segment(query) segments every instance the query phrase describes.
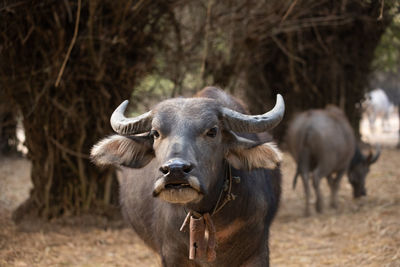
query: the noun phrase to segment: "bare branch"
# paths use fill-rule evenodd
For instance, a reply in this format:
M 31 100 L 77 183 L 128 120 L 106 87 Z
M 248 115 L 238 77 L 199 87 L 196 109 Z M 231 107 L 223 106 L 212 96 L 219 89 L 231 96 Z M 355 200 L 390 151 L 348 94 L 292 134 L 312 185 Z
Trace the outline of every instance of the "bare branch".
M 65 68 L 71 52 L 76 41 L 78 33 L 80 16 L 81 10 L 81 0 L 78 0 L 78 4 L 77 13 L 74 31 L 73 37 L 67 51 L 67 53 L 62 65 L 55 83 L 55 87 L 58 87 Z

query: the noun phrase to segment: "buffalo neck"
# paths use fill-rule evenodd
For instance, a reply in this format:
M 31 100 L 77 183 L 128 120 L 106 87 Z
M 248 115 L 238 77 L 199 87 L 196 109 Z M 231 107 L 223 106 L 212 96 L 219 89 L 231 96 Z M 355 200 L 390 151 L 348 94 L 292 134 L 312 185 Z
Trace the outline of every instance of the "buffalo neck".
M 354 150 L 354 154 L 351 161 L 349 166 L 349 170 L 353 169 L 353 167 L 361 162 L 362 162 L 363 158 L 363 156 L 360 149 L 358 145 L 356 145 Z
M 185 205 L 185 209 L 197 212 L 201 214 L 208 213 L 212 214 L 213 211 L 216 206 L 221 193 L 224 194 L 224 184 L 227 179 L 229 164 L 224 161 L 221 165 L 220 171 L 216 175 L 215 177 L 207 177 L 215 182 L 211 184 L 209 189 L 202 199 L 197 203 L 190 203 Z

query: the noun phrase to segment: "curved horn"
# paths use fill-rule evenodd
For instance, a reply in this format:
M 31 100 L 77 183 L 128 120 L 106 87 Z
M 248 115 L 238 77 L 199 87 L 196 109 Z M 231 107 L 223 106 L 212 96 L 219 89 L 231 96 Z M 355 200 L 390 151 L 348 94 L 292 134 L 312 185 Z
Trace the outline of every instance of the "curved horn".
M 372 150 L 371 153 L 368 157 L 367 160 L 368 160 L 368 164 L 372 164 L 376 162 L 378 159 L 380 155 L 381 151 L 381 150 L 380 146 L 376 146 L 376 151 L 375 155 L 372 154 Z
M 152 117 L 151 111 L 145 113 L 139 116 L 132 118 L 127 118 L 123 115 L 126 109 L 129 102 L 130 101 L 126 100 L 120 104 L 115 110 L 112 115 L 110 119 L 111 126 L 114 131 L 122 135 L 129 135 L 141 133 L 145 132 L 150 130 Z
M 273 128 L 279 124 L 283 117 L 285 108 L 283 97 L 278 93 L 276 103 L 273 109 L 266 113 L 261 115 L 248 115 L 237 112 L 227 108 L 222 108 L 222 113 L 226 126 L 230 129 L 237 132 L 263 132 Z

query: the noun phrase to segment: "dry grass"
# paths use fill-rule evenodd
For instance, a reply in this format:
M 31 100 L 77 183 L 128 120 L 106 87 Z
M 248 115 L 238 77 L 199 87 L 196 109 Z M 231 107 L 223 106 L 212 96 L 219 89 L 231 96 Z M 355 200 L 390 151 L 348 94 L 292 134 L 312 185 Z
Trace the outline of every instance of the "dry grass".
M 400 156 L 400 150 L 384 149 L 380 159 L 372 168 L 367 181 L 368 197 L 357 201 L 352 199 L 350 186 L 346 177 L 343 181 L 339 199 L 341 204 L 338 210 L 330 209 L 328 203 L 329 197 L 327 184 L 322 182 L 325 199 L 325 213 L 321 215 L 315 214 L 307 218 L 303 217 L 303 192 L 301 182 L 294 192 L 291 188 L 292 179 L 294 172 L 294 163 L 288 155 L 284 155 L 283 171 L 284 179 L 282 204 L 278 215 L 272 226 L 270 244 L 272 266 L 400 266 L 400 168 L 398 167 Z M 0 160 L 0 266 L 157 266 L 157 257 L 147 249 L 129 228 L 121 227 L 106 228 L 92 227 L 94 221 L 101 218 L 81 218 L 72 222 L 55 223 L 44 225 L 29 225 L 25 230 L 33 229 L 33 232 L 21 231 L 14 226 L 10 218 L 10 211 L 26 198 L 29 190 L 29 163 L 25 160 Z
M 368 197 L 355 201 L 352 198 L 351 188 L 346 177 L 342 183 L 342 187 L 339 194 L 340 206 L 338 210 L 329 209 L 329 192 L 327 184 L 323 182 L 323 188 L 325 204 L 325 211 L 323 215 L 314 214 L 310 217 L 306 218 L 302 216 L 304 207 L 302 186 L 298 186 L 296 190 L 292 192 L 291 185 L 295 164 L 287 156 L 283 167 L 284 181 L 282 205 L 279 214 L 272 227 L 270 240 L 272 255 L 271 262 L 273 266 L 319 266 L 323 265 L 334 266 L 400 266 L 400 171 L 398 167 L 400 156 L 400 150 L 384 150 L 380 160 L 372 168 L 367 180 Z
M 400 150 L 390 149 L 397 143 L 399 122 L 397 116 L 391 116 L 392 132 L 383 132 L 378 125 L 376 134 L 371 134 L 365 118 L 361 123 L 361 129 L 364 140 L 372 143 L 376 142 L 388 148 L 383 150 L 381 157 L 371 168 L 366 184 L 368 197 L 355 201 L 352 197 L 352 190 L 346 176 L 342 181 L 339 197 L 340 205 L 338 209 L 334 210 L 329 207 L 329 191 L 326 180 L 322 183 L 325 205 L 325 214 L 314 214 L 308 218 L 303 217 L 304 205 L 304 193 L 300 182 L 294 192 L 291 188 L 291 184 L 295 169 L 295 165 L 292 159 L 286 154 L 283 164 L 283 196 L 279 214 L 272 227 L 270 240 L 272 256 L 271 260 L 272 266 L 400 266 Z

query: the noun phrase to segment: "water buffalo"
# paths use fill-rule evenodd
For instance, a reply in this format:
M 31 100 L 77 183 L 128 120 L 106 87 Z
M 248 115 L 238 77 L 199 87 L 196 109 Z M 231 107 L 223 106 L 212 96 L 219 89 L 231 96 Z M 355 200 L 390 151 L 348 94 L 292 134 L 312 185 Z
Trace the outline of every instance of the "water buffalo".
M 257 134 L 273 128 L 281 121 L 284 113 L 284 103 L 282 97 L 278 94 L 276 106 L 266 114 L 256 116 L 246 115 L 243 105 L 221 90 L 209 86 L 192 98 L 176 98 L 163 101 L 154 107 L 151 111 L 134 118 L 126 118 L 123 114 L 128 103 L 124 102 L 116 109 L 111 117 L 111 125 L 118 134 L 104 139 L 94 146 L 91 152 L 92 158 L 97 164 L 121 166 L 123 176 L 120 186 L 120 200 L 123 214 L 137 233 L 149 247 L 159 254 L 163 266 L 269 266 L 269 250 L 268 245 L 269 227 L 279 205 L 281 176 L 279 168 L 280 153 L 273 144 L 259 142 Z M 184 232 L 185 226 L 190 219 L 189 232 Z
M 316 208 L 317 212 L 322 212 L 323 208 L 323 202 L 319 186 L 321 178 L 326 177 L 331 191 L 331 207 L 337 208 L 337 194 L 342 176 L 347 171 L 349 181 L 353 188 L 353 196 L 357 198 L 366 194 L 365 183 L 365 178 L 369 171 L 369 166 L 378 159 L 380 152 L 378 151 L 374 156 L 372 152 L 367 156 L 363 156 L 358 146 L 352 129 L 344 113 L 337 107 L 330 105 L 325 109 L 317 109 L 304 112 L 296 116 L 289 126 L 286 138 L 288 149 L 294 159 L 297 163 L 297 168 L 293 183 L 293 188 L 295 187 L 298 175 L 300 174 L 302 179 L 305 192 L 305 215 L 310 215 L 309 204 L 309 178 L 311 174 L 314 189 L 316 196 Z

